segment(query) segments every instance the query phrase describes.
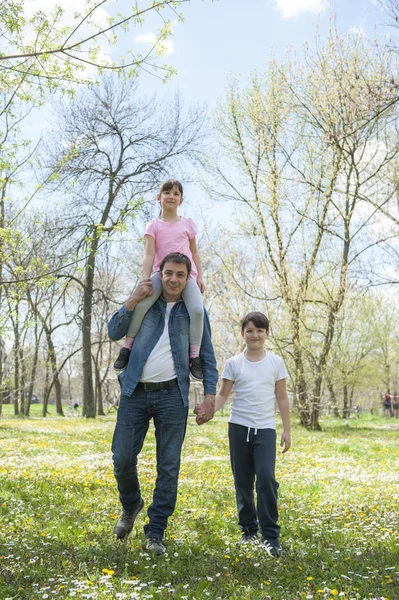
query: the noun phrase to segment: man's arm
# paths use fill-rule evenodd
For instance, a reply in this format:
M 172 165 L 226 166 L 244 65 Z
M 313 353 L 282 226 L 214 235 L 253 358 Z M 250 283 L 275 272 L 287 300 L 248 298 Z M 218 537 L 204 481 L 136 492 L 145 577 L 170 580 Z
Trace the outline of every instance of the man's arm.
M 139 282 L 137 286 L 125 303 L 117 312 L 113 314 L 108 324 L 108 335 L 111 340 L 116 341 L 126 336 L 129 326 L 133 310 L 140 301 L 152 293 L 152 283 L 150 278 L 146 278 Z
M 286 387 L 286 379 L 282 379 L 276 382 L 276 398 L 283 425 L 283 432 L 281 438 L 280 446 L 283 447 L 283 453 L 289 450 L 291 446 L 290 421 L 289 403 L 288 398 Z
M 206 310 L 204 310 L 204 328 L 200 351 L 200 356 L 202 363 L 203 370 L 204 402 L 196 407 L 194 411 L 197 416 L 197 423 L 202 424 L 212 419 L 214 414 L 215 406 L 215 401 L 216 387 L 218 379 L 218 372 L 216 366 L 216 360 L 211 338 L 211 330 L 208 316 Z

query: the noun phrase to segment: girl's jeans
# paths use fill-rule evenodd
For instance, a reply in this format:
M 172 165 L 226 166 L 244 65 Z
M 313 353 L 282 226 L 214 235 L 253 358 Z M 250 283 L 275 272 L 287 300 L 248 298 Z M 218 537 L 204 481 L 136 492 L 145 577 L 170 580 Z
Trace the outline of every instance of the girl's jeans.
M 258 429 L 255 436 L 255 429 L 236 424 L 229 423 L 230 456 L 235 485 L 239 524 L 243 533 L 251 535 L 256 533 L 259 525 L 263 537 L 270 539 L 278 539 L 280 528 L 277 524 L 278 517 L 277 498 L 277 492 L 279 485 L 275 479 L 276 443 L 276 431 L 272 429 Z M 255 509 L 254 494 L 255 477 L 256 479 L 257 506 Z
M 114 472 L 118 487 L 120 500 L 124 509 L 132 512 L 138 505 L 141 495 L 137 471 L 137 458 L 141 450 L 150 422 L 153 417 L 155 427 L 157 475 L 152 504 L 148 508 L 149 523 L 144 526 L 145 536 L 162 538 L 169 518 L 173 513 L 176 503 L 182 444 L 185 436 L 188 410 L 184 405 L 177 383 L 172 388 L 155 392 L 148 392 L 136 389 L 131 396 L 121 396 L 112 445 Z

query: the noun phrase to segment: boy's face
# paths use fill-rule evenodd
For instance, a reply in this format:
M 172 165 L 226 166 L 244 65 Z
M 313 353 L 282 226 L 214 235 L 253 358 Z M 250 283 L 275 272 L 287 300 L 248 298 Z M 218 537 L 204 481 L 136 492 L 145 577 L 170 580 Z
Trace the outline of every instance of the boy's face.
M 262 349 L 265 343 L 269 333 L 266 329 L 262 328 L 256 327 L 252 321 L 249 321 L 242 332 L 242 336 L 244 339 L 248 349 L 255 350 Z

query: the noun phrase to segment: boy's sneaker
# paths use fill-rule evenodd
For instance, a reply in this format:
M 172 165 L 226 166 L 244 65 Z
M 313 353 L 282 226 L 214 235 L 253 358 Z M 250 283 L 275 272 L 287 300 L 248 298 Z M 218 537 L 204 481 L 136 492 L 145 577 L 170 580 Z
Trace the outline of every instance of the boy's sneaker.
M 160 555 L 164 554 L 166 552 L 166 548 L 162 539 L 153 537 L 147 537 L 144 544 L 144 549 L 151 554 Z
M 284 551 L 279 542 L 277 538 L 268 538 L 262 537 L 261 546 L 272 556 L 277 557 L 281 556 L 284 552 Z
M 123 539 L 131 533 L 135 520 L 139 513 L 144 507 L 144 502 L 141 497 L 138 507 L 134 511 L 130 512 L 123 509 L 121 515 L 116 524 L 114 528 L 114 533 L 119 540 Z
M 202 363 L 201 359 L 198 357 L 194 358 L 189 358 L 189 367 L 191 375 L 194 379 L 199 380 L 203 380 L 203 376 Z
M 130 349 L 124 347 L 120 349 L 120 351 L 118 357 L 114 363 L 114 369 L 117 370 L 121 370 L 125 369 L 128 363 L 131 351 Z
M 236 544 L 237 548 L 243 545 L 247 544 L 256 543 L 258 542 L 258 538 L 257 533 L 248 534 L 244 533 L 243 533 L 241 538 Z

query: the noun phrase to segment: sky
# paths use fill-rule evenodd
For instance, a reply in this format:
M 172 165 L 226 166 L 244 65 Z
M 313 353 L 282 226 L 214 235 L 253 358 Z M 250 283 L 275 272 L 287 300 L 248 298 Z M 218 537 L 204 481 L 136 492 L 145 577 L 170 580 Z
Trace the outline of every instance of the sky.
M 153 76 L 145 74 L 141 76 L 140 87 L 142 94 L 173 95 L 177 89 L 187 105 L 207 103 L 210 114 L 224 94 L 228 78 L 232 75 L 240 75 L 244 82 L 254 70 L 263 71 L 272 52 L 277 58 L 282 58 L 290 47 L 300 55 L 305 42 L 313 45 L 317 27 L 322 38 L 326 36 L 331 18 L 335 14 L 337 28 L 340 33 L 352 32 L 357 35 L 377 36 L 381 40 L 384 36 L 395 35 L 396 31 L 386 25 L 388 17 L 377 0 L 274 0 L 193 0 L 181 8 L 185 19 L 183 23 L 177 22 L 173 13 L 165 11 L 165 15 L 173 19 L 173 35 L 168 43 L 166 56 L 162 59 L 176 69 L 178 73 L 166 85 Z M 149 40 L 153 39 L 161 21 L 152 14 L 140 27 L 131 29 L 129 33 L 121 35 L 113 50 L 114 58 L 124 53 L 130 46 L 144 53 L 149 47 Z M 109 0 L 101 7 L 100 20 L 116 12 L 128 13 L 131 2 L 125 0 Z M 200 191 L 194 186 L 189 186 L 190 202 L 184 204 L 183 215 L 193 216 L 200 199 Z M 55 6 L 57 0 L 25 0 L 29 11 L 43 9 L 47 12 Z M 81 5 L 81 0 L 58 0 L 70 15 Z M 36 117 L 35 130 L 45 129 L 50 114 L 44 110 Z M 222 207 L 220 215 L 225 216 L 226 207 Z M 110 52 L 109 48 L 104 46 L 104 53 Z M 149 4 L 145 0 L 137 4 Z

